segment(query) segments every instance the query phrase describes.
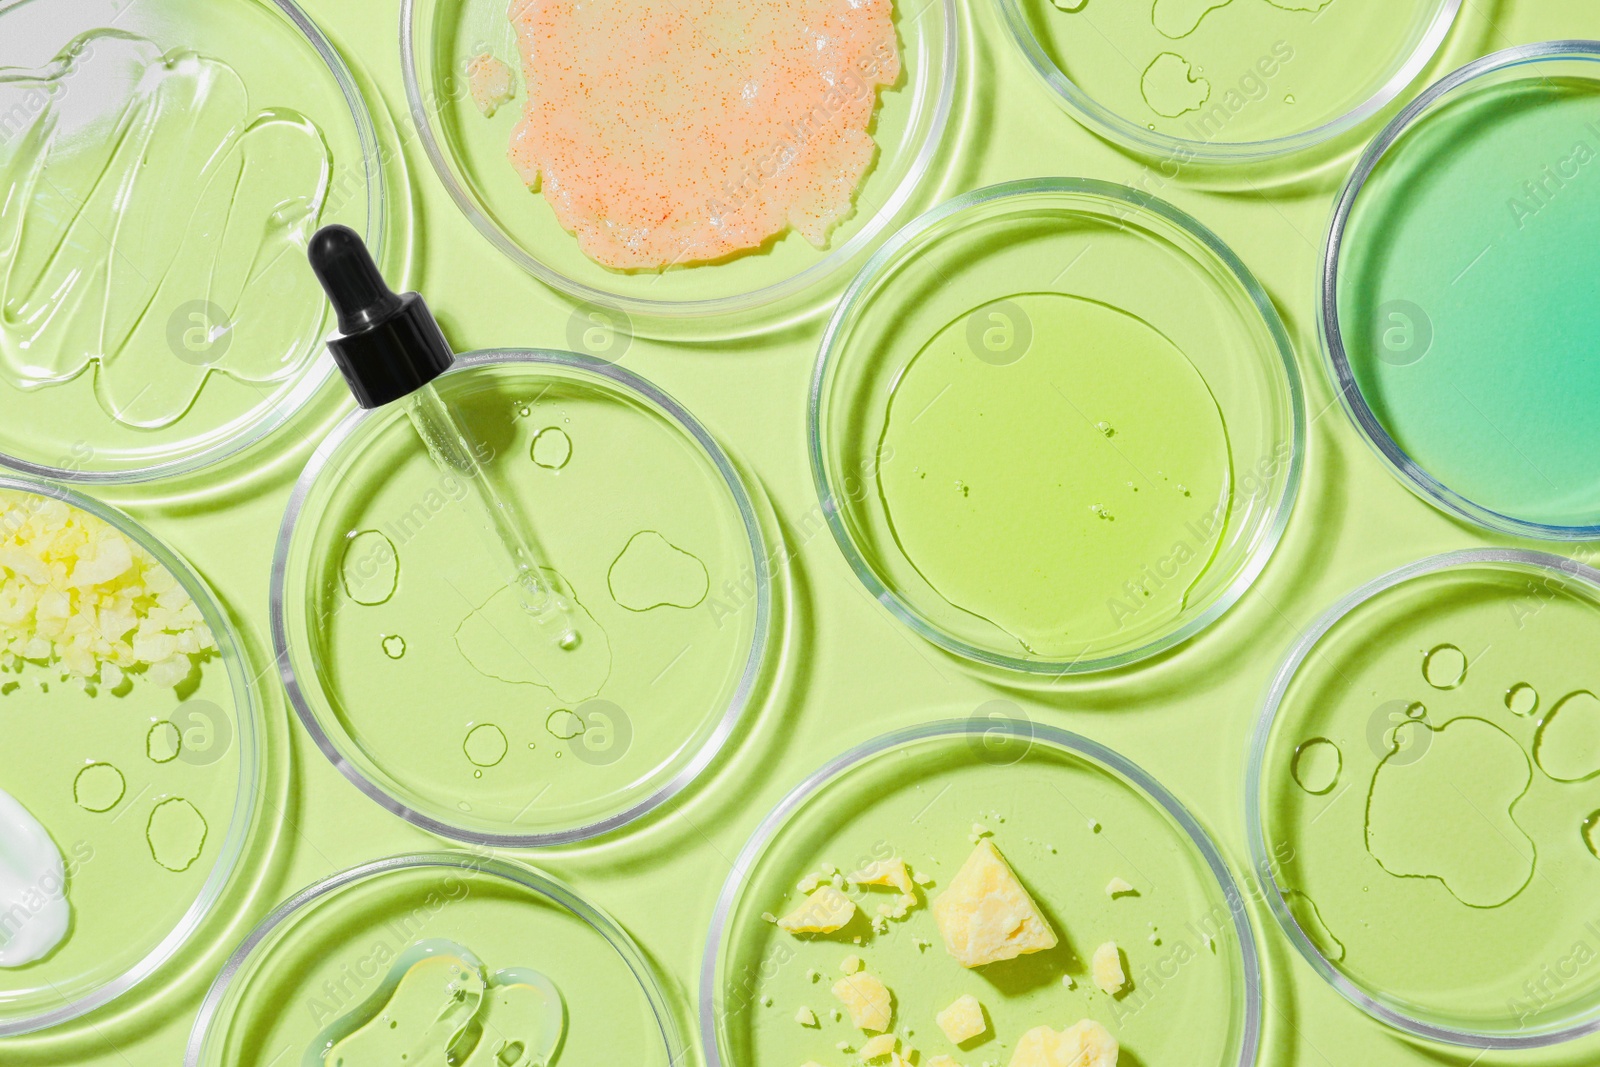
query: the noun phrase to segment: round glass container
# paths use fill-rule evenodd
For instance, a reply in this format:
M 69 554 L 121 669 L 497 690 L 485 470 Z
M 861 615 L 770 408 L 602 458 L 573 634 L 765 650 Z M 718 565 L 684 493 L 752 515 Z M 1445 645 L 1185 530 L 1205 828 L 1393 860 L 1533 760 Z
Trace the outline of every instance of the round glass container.
M 1334 0 L 1163 0 L 1133 5 L 1087 0 L 997 0 L 1002 18 L 1029 63 L 1064 107 L 1091 130 L 1171 166 L 1193 162 L 1250 163 L 1304 149 L 1350 130 L 1394 100 L 1428 66 L 1457 16 L 1462 0 L 1401 0 L 1379 6 Z
M 676 794 L 712 760 L 749 703 L 767 646 L 771 613 L 767 551 L 748 496 L 730 461 L 692 416 L 654 386 L 613 365 L 568 353 L 500 350 L 465 356 L 434 385 L 466 426 L 489 477 L 574 594 L 581 646 L 565 653 L 530 621 L 505 583 L 505 562 L 488 551 L 474 525 L 467 483 L 435 468 L 400 404 L 351 415 L 319 448 L 294 491 L 280 534 L 273 569 L 273 634 L 292 702 L 323 753 L 360 789 L 389 810 L 433 832 L 463 840 L 521 847 L 571 842 L 618 828 Z
M 0 787 L 53 842 L 53 850 L 28 843 L 26 820 L 7 810 L 1 891 L 8 939 L 32 940 L 35 932 L 65 918 L 65 934 L 43 956 L 0 968 L 0 1035 L 27 1034 L 85 1014 L 136 987 L 178 952 L 211 915 L 239 862 L 256 812 L 262 759 L 260 710 L 234 628 L 202 579 L 169 548 L 121 512 L 60 487 L 17 477 L 0 477 L 0 601 L 7 617 L 3 635 L 11 638 L 39 617 L 24 584 L 11 577 L 29 566 L 18 533 L 42 525 L 53 530 L 70 515 L 78 531 L 61 533 L 62 543 L 82 538 L 86 546 L 69 572 L 66 633 L 81 622 L 97 632 L 116 616 L 116 607 L 95 594 L 95 614 L 88 613 L 91 591 L 140 589 L 133 603 L 151 616 L 176 607 L 180 590 L 198 611 L 167 629 L 187 628 L 198 616 L 214 640 L 215 649 L 188 657 L 189 675 L 176 686 L 160 683 L 137 665 L 116 678 L 106 666 L 69 678 L 63 661 L 34 649 L 25 661 L 0 652 Z M 97 565 L 82 560 L 116 556 L 115 541 L 131 546 L 134 575 L 81 583 Z M 155 639 L 131 641 L 134 657 L 145 660 Z
M 1201 224 L 1155 197 L 1090 180 L 1041 179 L 986 188 L 961 196 L 912 223 L 874 256 L 840 302 L 822 341 L 809 407 L 813 475 L 827 522 L 859 579 L 898 618 L 947 651 L 1015 670 L 1056 675 L 1118 667 L 1174 646 L 1218 618 L 1249 586 L 1280 538 L 1300 479 L 1305 416 L 1300 381 L 1286 332 L 1268 297 L 1242 263 Z
M 215 980 L 193 1025 L 185 1066 L 320 1065 L 331 1043 L 344 1042 L 341 1051 L 398 1063 L 419 1046 L 450 1050 L 458 1063 L 518 1065 L 551 1061 L 595 1063 L 614 1059 L 643 1067 L 670 1067 L 688 1050 L 651 963 L 611 918 L 568 886 L 528 866 L 482 853 L 433 852 L 391 856 L 336 874 L 285 901 L 246 937 Z M 458 971 L 442 982 L 428 972 L 443 959 L 455 963 Z
M 1600 891 L 1600 704 L 1591 650 L 1600 639 L 1600 573 L 1565 558 L 1512 550 L 1469 550 L 1428 558 L 1381 577 L 1333 605 L 1304 635 L 1276 674 L 1255 732 L 1247 782 L 1248 836 L 1274 915 L 1301 954 L 1337 991 L 1377 1020 L 1422 1038 L 1484 1048 L 1523 1048 L 1550 1044 L 1600 1030 L 1600 977 L 1584 966 L 1594 940 L 1593 902 Z
M 1600 398 L 1600 369 L 1584 353 L 1600 321 L 1590 282 L 1600 268 L 1600 192 L 1584 179 L 1600 149 L 1594 118 L 1600 99 L 1600 46 L 1588 41 L 1561 41 L 1515 47 L 1475 61 L 1427 89 L 1386 128 L 1360 159 L 1338 201 L 1324 249 L 1319 322 L 1325 354 L 1336 391 L 1360 434 L 1403 483 L 1438 509 L 1498 532 L 1547 539 L 1591 539 L 1600 534 L 1600 475 L 1587 458 L 1600 441 L 1592 411 Z
M 913 193 L 926 175 L 951 114 L 957 65 L 957 14 L 953 0 L 938 0 L 894 14 L 902 72 L 896 84 L 879 89 L 879 106 L 869 131 L 877 146 L 876 159 L 854 192 L 854 212 L 837 226 L 821 249 L 796 232 L 789 232 L 752 253 L 660 270 L 619 270 L 603 266 L 585 254 L 541 194 L 532 194 L 506 156 L 526 95 L 516 37 L 503 0 L 404 0 L 402 7 L 402 55 L 408 98 L 430 158 L 454 201 L 493 245 L 543 282 L 577 300 L 637 317 L 635 329 L 652 330 L 652 323 L 684 325 L 700 317 L 791 306 L 795 300 L 876 246 L 911 204 Z M 487 54 L 514 68 L 515 97 L 487 119 L 474 104 L 469 73 L 475 57 Z M 749 180 L 759 182 L 764 171 L 751 171 Z
M 303 259 L 303 246 L 316 226 L 340 221 L 357 229 L 380 256 L 386 244 L 385 191 L 373 121 L 344 61 L 293 0 L 8 0 L 0 3 L 0 113 L 9 116 L 0 148 L 0 245 L 8 249 L 0 292 L 0 462 L 30 473 L 81 482 L 130 482 L 190 472 L 244 448 L 281 426 L 327 380 L 332 365 L 317 357 L 329 324 L 325 299 Z
M 701 970 L 700 1011 L 702 1039 L 710 1066 L 762 1067 L 838 1057 L 836 1042 L 856 1047 L 865 1039 L 830 991 L 849 955 L 893 994 L 889 1030 L 922 1054 L 1007 1062 L 1023 1032 L 1042 1025 L 1061 1031 L 1080 1017 L 1100 1021 L 1122 1045 L 1123 1062 L 1245 1066 L 1256 1063 L 1261 1008 L 1257 953 L 1240 889 L 1204 830 L 1166 790 L 1128 760 L 1084 738 L 1004 713 L 912 727 L 868 742 L 832 760 L 801 783 L 764 819 L 733 865 L 718 902 Z M 998 848 L 1057 935 L 1055 947 L 967 971 L 948 954 L 931 910 L 981 838 Z M 875 862 L 903 860 L 916 880 L 914 905 L 899 919 L 883 915 L 900 890 L 839 882 L 857 909 L 850 922 L 832 934 L 791 935 L 770 920 L 799 906 L 809 875 L 850 874 Z M 985 1010 L 985 1038 L 954 1046 L 932 1025 L 933 1016 L 963 994 L 975 995 Z M 1116 941 L 1129 986 L 1114 998 L 1097 988 L 1088 968 L 1091 955 L 1107 941 Z M 814 1028 L 795 1024 L 801 1008 L 817 1017 Z M 1129 883 L 1113 897 L 1107 888 L 1115 877 Z

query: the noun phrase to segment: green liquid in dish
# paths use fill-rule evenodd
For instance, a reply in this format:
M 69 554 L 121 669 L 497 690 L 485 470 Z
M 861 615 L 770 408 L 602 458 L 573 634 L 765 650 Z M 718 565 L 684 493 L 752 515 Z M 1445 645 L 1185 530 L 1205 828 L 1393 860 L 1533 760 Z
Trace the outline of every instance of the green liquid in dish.
M 1006 632 L 1031 657 L 1069 658 L 1128 625 L 1154 626 L 1181 613 L 1187 594 L 1208 566 L 1226 523 L 1231 481 L 1228 438 L 1218 406 L 1193 364 L 1159 331 L 1126 312 L 1093 301 L 1054 294 L 1026 294 L 979 308 L 946 326 L 907 366 L 896 383 L 879 452 L 878 486 L 896 541 L 921 576 L 943 599 Z
M 1442 485 L 1486 509 L 1527 522 L 1561 526 L 1600 525 L 1600 361 L 1593 359 L 1593 339 L 1600 330 L 1595 280 L 1600 274 L 1600 82 L 1556 78 L 1520 80 L 1470 91 L 1426 116 L 1386 153 L 1355 202 L 1341 255 L 1339 323 L 1363 400 L 1395 443 Z
M 1592 961 L 1600 947 L 1594 903 L 1600 893 L 1600 869 L 1586 823 L 1600 805 L 1600 683 L 1589 657 L 1573 654 L 1600 641 L 1600 606 L 1592 592 L 1535 572 L 1466 566 L 1420 577 L 1380 594 L 1335 625 L 1301 667 L 1281 705 L 1264 760 L 1265 839 L 1283 863 L 1275 872 L 1300 929 L 1356 984 L 1390 999 L 1415 1016 L 1482 1030 L 1537 1030 L 1589 1013 L 1600 1001 L 1600 971 L 1572 964 L 1574 951 Z M 1314 750 L 1323 773 L 1307 776 L 1307 752 Z

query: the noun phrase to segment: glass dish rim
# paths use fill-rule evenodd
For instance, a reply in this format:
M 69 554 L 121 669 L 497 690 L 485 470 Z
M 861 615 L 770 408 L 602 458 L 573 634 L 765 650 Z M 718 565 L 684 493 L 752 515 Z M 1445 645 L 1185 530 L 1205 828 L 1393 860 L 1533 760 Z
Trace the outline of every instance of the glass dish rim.
M 760 309 L 799 295 L 824 283 L 884 236 L 893 221 L 926 179 L 951 121 L 959 65 L 959 21 L 956 0 L 937 0 L 943 13 L 944 46 L 938 64 L 938 83 L 929 132 L 913 158 L 910 170 L 872 220 L 846 242 L 797 274 L 754 290 L 719 297 L 684 300 L 660 300 L 627 296 L 578 281 L 543 263 L 510 237 L 481 207 L 457 171 L 453 158 L 444 152 L 425 103 L 420 82 L 416 23 L 427 0 L 400 0 L 400 46 L 403 83 L 412 118 L 429 161 L 452 201 L 478 232 L 513 263 L 556 292 L 589 305 L 614 308 L 648 320 L 689 321 Z
M 744 525 L 755 579 L 756 619 L 750 649 L 737 688 L 711 733 L 687 762 L 646 798 L 612 815 L 571 829 L 527 834 L 492 833 L 455 826 L 413 808 L 394 797 L 345 758 L 319 721 L 295 669 L 294 649 L 288 639 L 285 584 L 290 548 L 308 496 L 330 463 L 361 426 L 383 409 L 357 410 L 345 417 L 318 446 L 291 491 L 274 547 L 269 594 L 270 629 L 280 677 L 298 717 L 319 750 L 343 776 L 382 808 L 414 825 L 449 840 L 490 847 L 537 848 L 575 843 L 615 832 L 672 799 L 697 780 L 723 748 L 752 705 L 757 683 L 766 663 L 774 621 L 766 539 L 744 481 L 727 455 L 705 427 L 670 395 L 642 377 L 601 359 L 560 350 L 491 348 L 458 355 L 447 376 L 485 367 L 522 364 L 547 365 L 599 375 L 663 410 L 703 450 L 722 477 Z M 309 684 L 321 686 L 312 672 Z
M 1263 796 L 1266 748 L 1283 698 L 1299 669 L 1329 631 L 1353 611 L 1391 589 L 1419 577 L 1479 564 L 1507 564 L 1538 568 L 1589 584 L 1600 595 L 1600 571 L 1567 557 L 1534 550 L 1485 548 L 1441 552 L 1396 568 L 1343 595 L 1305 629 L 1275 671 L 1251 737 L 1245 783 L 1245 830 L 1253 864 L 1261 872 L 1265 898 L 1278 926 L 1311 968 L 1345 999 L 1377 1021 L 1399 1031 L 1434 1042 L 1480 1049 L 1528 1049 L 1553 1045 L 1600 1031 L 1600 1008 L 1588 1020 L 1567 1028 L 1517 1036 L 1456 1029 L 1425 1022 L 1380 1002 L 1346 976 L 1320 952 L 1301 929 L 1285 901 L 1266 842 Z
M 1410 492 L 1440 511 L 1490 531 L 1551 542 L 1586 540 L 1600 536 L 1600 523 L 1572 526 L 1539 523 L 1494 511 L 1445 486 L 1411 458 L 1382 425 L 1362 395 L 1349 361 L 1338 314 L 1338 271 L 1346 230 L 1356 199 L 1383 157 L 1436 102 L 1484 76 L 1545 60 L 1600 61 L 1600 40 L 1563 39 L 1512 46 L 1482 57 L 1460 67 L 1425 89 L 1378 134 L 1360 156 L 1336 201 L 1323 243 L 1319 282 L 1317 324 L 1324 369 L 1344 411 L 1366 445 Z
M 873 255 L 841 297 L 821 339 L 808 401 L 808 443 L 813 481 L 825 519 L 846 561 L 868 593 L 915 633 L 944 650 L 970 660 L 1026 674 L 1062 676 L 1110 670 L 1136 663 L 1183 644 L 1223 616 L 1249 589 L 1274 554 L 1290 519 L 1302 483 L 1307 425 L 1303 385 L 1292 342 L 1274 303 L 1251 271 L 1225 243 L 1204 224 L 1163 199 L 1124 185 L 1094 179 L 1056 177 L 1012 181 L 971 190 L 936 207 L 904 226 Z M 1232 581 L 1203 612 L 1139 647 L 1113 655 L 1068 661 L 1029 660 L 986 650 L 947 634 L 882 582 L 855 545 L 841 518 L 823 446 L 822 407 L 828 375 L 840 358 L 841 331 L 881 275 L 911 243 L 952 216 L 993 203 L 1040 195 L 1098 197 L 1151 213 L 1184 232 L 1214 256 L 1253 304 L 1276 348 L 1283 370 L 1291 432 L 1290 453 L 1282 491 L 1271 505 L 1271 521 L 1262 528 L 1264 534 Z
M 31 476 L 84 485 L 133 485 L 191 474 L 214 465 L 264 441 L 297 414 L 332 377 L 332 365 L 313 356 L 312 363 L 300 380 L 243 433 L 223 439 L 185 458 L 119 470 L 97 471 L 32 462 L 0 451 L 0 467 Z M 362 150 L 367 194 L 367 232 L 365 239 L 381 263 L 390 243 L 385 212 L 388 192 L 381 161 L 382 152 L 370 108 L 345 60 L 314 21 L 292 0 L 251 0 L 257 4 L 272 4 L 302 35 L 326 64 L 348 106 Z
M 228 673 L 233 694 L 236 741 L 239 747 L 239 777 L 227 830 L 216 858 L 195 899 L 173 927 L 129 970 L 61 1007 L 13 1021 L 0 1022 L 0 1037 L 33 1033 L 51 1028 L 105 1006 L 147 979 L 187 944 L 195 932 L 215 911 L 223 893 L 238 870 L 258 810 L 257 796 L 266 755 L 263 747 L 264 715 L 255 694 L 255 682 L 246 678 L 244 653 L 236 629 L 204 578 L 159 537 L 125 513 L 66 486 L 0 471 L 0 488 L 54 499 L 101 519 L 146 551 L 180 583 L 201 612 L 217 643 L 220 658 Z
M 1085 759 L 1127 780 L 1184 830 L 1191 846 L 1205 862 L 1228 909 L 1240 950 L 1239 957 L 1243 980 L 1239 1067 L 1252 1067 L 1257 1062 L 1262 1028 L 1262 974 L 1254 924 L 1238 882 L 1211 836 L 1178 799 L 1131 759 L 1081 734 L 1025 719 L 1009 720 L 943 719 L 901 728 L 863 742 L 828 760 L 792 788 L 763 818 L 736 857 L 719 893 L 702 958 L 699 987 L 700 1036 L 707 1067 L 729 1067 L 722 1058 L 720 1016 L 716 1009 L 718 968 L 727 942 L 732 911 L 750 872 L 775 836 L 816 792 L 851 770 L 901 747 L 937 739 L 994 735 L 999 730 L 1029 743 L 1042 742 Z
M 1004 24 L 1031 67 L 1065 109 L 1094 132 L 1146 156 L 1207 163 L 1257 163 L 1298 152 L 1334 138 L 1360 124 L 1396 99 L 1432 62 L 1459 13 L 1463 0 L 1435 0 L 1435 13 L 1410 53 L 1383 84 L 1353 109 L 1316 127 L 1279 137 L 1243 142 L 1212 142 L 1158 133 L 1126 118 L 1102 104 L 1066 76 L 1040 45 L 1021 8 L 1021 0 L 995 0 Z
M 627 965 L 650 1004 L 670 1059 L 685 1045 L 681 1031 L 669 1007 L 663 983 L 648 958 L 629 934 L 604 910 L 560 879 L 520 860 L 462 850 L 419 850 L 378 858 L 347 868 L 297 891 L 256 924 L 233 951 L 212 982 L 196 1015 L 185 1049 L 184 1067 L 198 1067 L 221 1007 L 246 964 L 260 947 L 283 923 L 326 898 L 354 884 L 396 872 L 431 868 L 455 868 L 499 877 L 547 899 L 578 918 L 599 934 Z

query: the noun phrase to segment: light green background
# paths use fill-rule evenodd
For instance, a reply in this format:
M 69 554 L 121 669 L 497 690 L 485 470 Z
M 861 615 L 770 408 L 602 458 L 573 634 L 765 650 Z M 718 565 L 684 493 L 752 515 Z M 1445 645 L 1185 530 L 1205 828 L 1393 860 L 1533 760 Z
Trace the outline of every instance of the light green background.
M 665 387 L 706 423 L 754 477 L 784 524 L 797 557 L 788 577 L 781 681 L 735 749 L 670 812 L 601 843 L 528 857 L 576 885 L 616 916 L 669 976 L 689 1027 L 706 928 L 728 864 L 765 810 L 824 758 L 879 733 L 929 718 L 968 714 L 997 693 L 995 684 L 915 639 L 861 591 L 829 535 L 798 532 L 815 501 L 805 457 L 805 396 L 821 326 L 815 322 L 781 338 L 708 350 L 636 340 L 622 364 Z M 1313 278 L 1332 197 L 1350 162 L 1348 154 L 1309 173 L 1233 175 L 1226 183 L 1195 171 L 1153 188 L 1217 231 L 1263 279 L 1290 326 L 1310 395 L 1309 476 L 1285 540 L 1259 582 L 1220 623 L 1179 651 L 1128 673 L 1061 684 L 1045 694 L 1009 694 L 1038 719 L 1081 732 L 1129 754 L 1191 806 L 1239 871 L 1247 866 L 1242 810 L 1245 743 L 1269 674 L 1301 629 L 1341 592 L 1430 552 L 1501 542 L 1452 522 L 1412 497 L 1363 446 L 1330 395 L 1316 351 Z M 156 529 L 203 572 L 242 623 L 267 689 L 272 770 L 263 801 L 274 825 L 234 921 L 147 990 L 55 1035 L 0 1043 L 5 1064 L 177 1064 L 203 991 L 228 951 L 276 901 L 334 871 L 377 856 L 442 844 L 386 814 L 337 775 L 290 718 L 265 651 L 271 549 L 289 489 L 332 409 L 332 395 L 318 416 L 302 418 L 230 475 L 229 486 L 160 486 L 101 493 Z M 941 194 L 1033 175 L 1076 175 L 1134 182 L 1144 167 L 1087 134 L 1059 109 L 1003 33 L 988 0 L 967 0 L 962 11 L 970 65 Z M 419 209 L 418 282 L 460 350 L 498 345 L 564 347 L 570 307 L 515 268 L 477 234 L 445 195 L 412 135 L 405 147 Z M 1314 976 L 1259 907 L 1254 915 L 1266 962 L 1265 1063 L 1276 1065 L 1592 1063 L 1600 1059 L 1600 1041 L 1581 1042 L 1555 1053 L 1486 1055 L 1407 1042 L 1364 1017 Z M 1591 0 L 1468 0 L 1440 64 L 1444 68 L 1507 45 L 1561 37 L 1600 37 L 1600 7 Z M 308 0 L 308 10 L 379 89 L 392 112 L 403 116 L 396 0 Z

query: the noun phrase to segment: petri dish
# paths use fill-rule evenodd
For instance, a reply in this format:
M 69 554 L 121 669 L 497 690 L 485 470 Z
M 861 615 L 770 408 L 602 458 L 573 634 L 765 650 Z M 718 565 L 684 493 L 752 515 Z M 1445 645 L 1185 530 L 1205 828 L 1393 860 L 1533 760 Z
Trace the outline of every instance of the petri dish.
M 1597 441 L 1589 402 L 1600 395 L 1600 370 L 1574 355 L 1574 344 L 1600 326 L 1600 316 L 1584 283 L 1600 265 L 1600 197 L 1581 179 L 1600 144 L 1591 123 L 1600 92 L 1600 45 L 1570 41 L 1518 46 L 1475 61 L 1433 85 L 1391 123 L 1360 158 L 1337 203 L 1322 257 L 1320 327 L 1327 365 L 1344 407 L 1362 436 L 1403 483 L 1438 509 L 1495 531 L 1543 539 L 1587 539 L 1600 535 L 1600 477 L 1581 459 Z
M 0 112 L 9 116 L 0 143 L 0 244 L 10 249 L 0 283 L 0 462 L 26 472 L 77 482 L 130 482 L 188 473 L 245 448 L 283 424 L 329 376 L 330 364 L 316 358 L 328 328 L 324 300 L 302 257 L 304 243 L 317 225 L 340 221 L 360 231 L 380 254 L 386 246 L 385 191 L 373 121 L 342 58 L 291 0 L 8 0 L 0 5 Z
M 0 767 L 5 842 L 0 849 L 0 898 L 8 917 L 0 959 L 0 1036 L 34 1032 L 76 1018 L 136 988 L 179 951 L 212 915 L 239 863 L 255 816 L 261 769 L 261 715 L 237 635 L 203 580 L 170 549 L 124 514 L 58 486 L 5 475 L 0 480 L 0 596 L 6 620 L 0 627 L 0 717 L 6 739 Z M 68 581 L 65 631 L 38 623 L 42 606 L 31 560 L 47 560 Z M 74 662 L 64 648 L 85 643 L 68 634 L 108 635 L 88 662 Z M 157 646 L 181 643 L 203 625 L 214 647 L 196 654 Z M 121 618 L 129 629 L 111 636 L 112 621 Z
M 844 554 L 868 591 L 911 628 L 947 651 L 1012 670 L 1055 675 L 1119 667 L 1172 647 L 1218 618 L 1249 586 L 1278 541 L 1299 483 L 1305 419 L 1301 386 L 1288 337 L 1268 297 L 1230 250 L 1195 220 L 1148 194 L 1092 180 L 1042 179 L 990 187 L 964 195 L 918 219 L 878 252 L 843 297 L 823 337 L 810 400 L 810 460 L 823 511 Z
M 402 1062 L 406 1053 L 432 1047 L 447 1062 L 512 1067 L 558 1062 L 605 1062 L 609 1053 L 648 1067 L 667 1067 L 687 1050 L 654 969 L 634 942 L 609 916 L 566 885 L 524 864 L 475 852 L 425 852 L 383 858 L 334 875 L 285 901 L 244 939 L 211 986 L 191 1031 L 185 1065 L 318 1065 L 363 1052 L 384 1062 Z
M 294 491 L 280 534 L 273 567 L 272 633 L 293 704 L 323 753 L 370 798 L 421 827 L 458 840 L 522 847 L 566 843 L 614 830 L 676 794 L 713 759 L 750 701 L 763 663 L 771 617 L 768 556 L 749 497 L 727 457 L 691 415 L 651 384 L 610 364 L 569 353 L 501 350 L 466 355 L 435 384 L 469 429 L 489 475 L 574 594 L 582 644 L 569 654 L 554 646 L 519 608 L 499 561 L 485 550 L 461 480 L 441 476 L 399 405 L 351 415 L 318 450 Z
M 1101 1023 L 1120 1042 L 1124 1063 L 1255 1064 L 1261 1019 L 1258 962 L 1244 897 L 1206 833 L 1163 787 L 1121 756 L 1091 741 L 1017 716 L 1011 711 L 927 724 L 883 736 L 835 758 L 798 785 L 763 821 L 735 862 L 720 895 L 702 964 L 700 1002 L 702 1040 L 710 1067 L 752 1067 L 836 1058 L 840 1041 L 857 1049 L 865 1038 L 831 993 L 845 956 L 856 956 L 893 996 L 888 1030 L 926 1058 L 941 1055 L 1007 1062 L 1024 1032 L 1045 1024 L 1059 1032 L 1083 1017 Z M 929 908 L 972 852 L 980 829 L 994 843 L 1056 933 L 1055 947 L 966 970 L 949 954 Z M 917 879 L 916 904 L 900 919 L 877 917 L 896 889 L 841 883 L 856 909 L 849 923 L 832 934 L 790 935 L 764 916 L 785 915 L 802 900 L 801 881 L 832 866 L 847 877 L 871 862 L 903 859 Z M 985 1011 L 985 1036 L 953 1046 L 934 1025 L 934 1015 L 969 993 Z M 1098 990 L 1087 969 L 1097 946 L 1115 940 L 1130 986 L 1114 997 Z M 1132 890 L 1112 899 L 1106 888 L 1112 878 L 1125 878 Z M 817 1026 L 796 1025 L 801 1008 L 814 1014 Z
M 818 248 L 793 230 L 769 241 L 755 252 L 659 269 L 614 269 L 587 256 L 542 195 L 532 194 L 507 156 L 526 98 L 517 38 L 503 0 L 406 0 L 402 5 L 402 56 L 408 99 L 428 154 L 455 203 L 494 246 L 547 285 L 579 301 L 628 315 L 640 332 L 690 328 L 696 318 L 742 313 L 765 316 L 793 313 L 806 294 L 878 245 L 903 215 L 928 171 L 951 114 L 957 65 L 957 15 L 953 0 L 894 6 L 894 30 L 902 70 L 896 83 L 878 89 L 878 105 L 869 130 L 877 154 L 853 195 L 853 209 Z M 474 102 L 470 74 L 476 57 L 487 54 L 512 68 L 513 98 L 486 119 Z M 726 186 L 730 202 L 773 177 L 774 155 L 787 145 L 756 145 L 749 164 L 734 169 Z M 819 122 L 842 112 L 819 84 Z
M 1588 650 L 1600 635 L 1600 572 L 1563 558 L 1525 551 L 1472 549 L 1423 559 L 1377 579 L 1331 607 L 1302 637 L 1275 676 L 1254 735 L 1247 782 L 1248 834 L 1273 913 L 1302 956 L 1344 997 L 1387 1025 L 1427 1039 L 1483 1048 L 1518 1048 L 1552 1044 L 1600 1029 L 1600 979 L 1571 960 L 1593 936 L 1591 902 L 1600 888 L 1600 755 L 1594 741 L 1600 706 Z
M 1340 0 L 1163 0 L 1137 5 L 1107 4 L 1100 0 L 998 0 L 1001 15 L 1027 60 L 1065 108 L 1091 130 L 1135 150 L 1179 165 L 1190 162 L 1250 163 L 1301 150 L 1346 132 L 1396 98 L 1430 63 L 1456 18 L 1462 0 L 1405 0 L 1380 7 Z

